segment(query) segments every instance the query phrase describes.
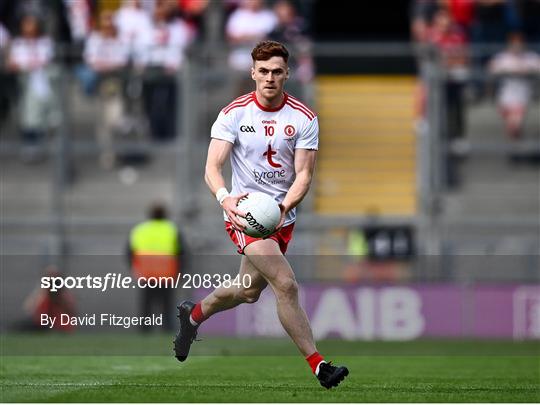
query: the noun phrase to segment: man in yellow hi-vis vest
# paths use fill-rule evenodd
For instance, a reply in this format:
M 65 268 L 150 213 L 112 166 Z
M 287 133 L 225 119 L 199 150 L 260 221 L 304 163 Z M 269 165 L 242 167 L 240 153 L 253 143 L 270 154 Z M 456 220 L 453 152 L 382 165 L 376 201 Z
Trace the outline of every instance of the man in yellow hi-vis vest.
M 136 278 L 146 278 L 147 284 L 146 288 L 141 288 L 141 316 L 152 316 L 153 307 L 157 306 L 163 315 L 163 327 L 168 330 L 172 330 L 172 311 L 173 285 L 164 283 L 164 277 L 176 277 L 180 271 L 181 257 L 185 250 L 178 230 L 175 223 L 168 219 L 166 207 L 161 203 L 153 203 L 150 208 L 148 214 L 149 219 L 135 226 L 130 233 L 128 255 L 130 266 Z M 161 287 L 158 283 L 156 288 L 152 288 L 161 277 Z M 142 326 L 143 330 L 150 328 Z

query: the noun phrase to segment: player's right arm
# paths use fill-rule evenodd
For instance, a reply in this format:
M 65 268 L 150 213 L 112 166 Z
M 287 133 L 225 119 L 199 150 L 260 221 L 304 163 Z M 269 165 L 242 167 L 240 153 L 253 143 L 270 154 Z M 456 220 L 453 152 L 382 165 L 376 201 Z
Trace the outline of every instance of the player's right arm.
M 205 181 L 212 193 L 216 196 L 218 190 L 225 189 L 225 181 L 222 174 L 222 169 L 232 150 L 233 144 L 225 140 L 212 138 L 209 146 L 205 171 Z M 238 201 L 248 194 L 246 193 L 236 196 L 226 196 L 221 202 L 222 208 L 226 213 L 230 221 L 236 229 L 244 230 L 244 225 L 238 220 L 237 215 L 242 217 L 246 214 L 236 209 Z

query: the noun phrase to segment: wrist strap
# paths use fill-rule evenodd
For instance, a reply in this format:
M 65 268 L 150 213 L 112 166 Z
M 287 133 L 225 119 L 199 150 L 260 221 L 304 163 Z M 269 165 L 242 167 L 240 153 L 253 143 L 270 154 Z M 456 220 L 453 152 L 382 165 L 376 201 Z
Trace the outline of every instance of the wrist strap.
M 222 204 L 224 199 L 230 195 L 226 188 L 225 187 L 221 187 L 216 193 L 216 198 L 220 205 Z

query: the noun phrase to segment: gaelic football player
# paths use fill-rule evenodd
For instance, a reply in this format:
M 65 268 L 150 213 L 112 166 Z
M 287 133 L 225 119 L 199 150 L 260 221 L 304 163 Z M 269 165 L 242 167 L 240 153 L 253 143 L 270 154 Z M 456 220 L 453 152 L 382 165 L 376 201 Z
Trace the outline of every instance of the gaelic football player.
M 289 75 L 288 61 L 289 53 L 282 44 L 272 41 L 262 41 L 253 49 L 251 75 L 256 87 L 254 91 L 238 98 L 222 109 L 212 127 L 206 166 L 205 181 L 215 195 L 224 212 L 226 230 L 242 257 L 239 273 L 241 280 L 244 275 L 250 275 L 252 282 L 249 288 L 233 286 L 229 288 L 219 287 L 197 304 L 185 300 L 179 307 L 180 329 L 175 339 L 175 353 L 178 361 L 184 361 L 197 334 L 198 326 L 215 313 L 235 307 L 240 304 L 256 302 L 263 290 L 269 285 L 275 293 L 279 320 L 306 360 L 323 387 L 330 388 L 338 385 L 349 373 L 345 366 L 335 366 L 325 360 L 316 348 L 309 321 L 298 300 L 298 286 L 293 270 L 284 256 L 292 236 L 296 215 L 295 209 L 309 190 L 315 165 L 318 143 L 318 123 L 316 114 L 299 100 L 284 92 L 284 85 Z M 237 210 L 238 201 L 249 192 L 263 192 L 271 195 L 280 203 L 281 219 L 276 232 L 266 239 L 253 238 L 241 232 L 244 227 L 238 219 L 245 214 Z M 227 191 L 222 173 L 222 168 L 229 156 L 232 164 L 232 191 Z

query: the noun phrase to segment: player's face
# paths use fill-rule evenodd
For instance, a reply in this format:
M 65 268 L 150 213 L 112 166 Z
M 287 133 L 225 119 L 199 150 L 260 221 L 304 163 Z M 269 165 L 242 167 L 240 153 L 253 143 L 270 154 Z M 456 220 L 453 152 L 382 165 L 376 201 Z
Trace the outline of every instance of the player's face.
M 251 71 L 253 80 L 256 82 L 256 89 L 258 94 L 264 98 L 270 100 L 281 96 L 285 82 L 288 78 L 289 74 L 287 64 L 282 57 L 275 56 L 265 61 L 255 61 Z

